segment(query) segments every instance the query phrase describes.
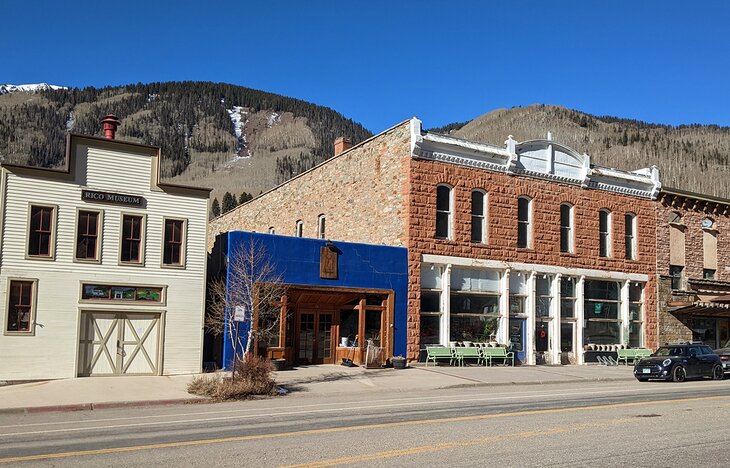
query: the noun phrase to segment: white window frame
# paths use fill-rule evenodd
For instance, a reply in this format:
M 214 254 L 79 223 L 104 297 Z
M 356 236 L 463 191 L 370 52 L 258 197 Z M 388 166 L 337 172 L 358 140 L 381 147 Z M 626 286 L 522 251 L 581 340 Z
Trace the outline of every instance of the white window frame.
M 162 268 L 173 268 L 184 269 L 186 266 L 188 219 L 184 218 L 170 217 L 163 217 L 162 228 L 162 234 L 161 239 L 162 243 L 161 247 L 160 266 Z M 178 221 L 182 222 L 181 233 L 182 237 L 180 257 L 180 263 L 164 263 L 166 240 L 166 231 L 167 221 Z
M 631 212 L 626 212 L 624 218 L 625 222 L 631 219 L 631 224 L 630 239 L 629 236 L 629 231 L 628 226 L 625 226 L 625 240 L 626 245 L 625 258 L 628 260 L 635 260 L 637 257 L 637 215 Z M 631 243 L 626 243 L 628 240 Z
M 295 236 L 300 238 L 303 237 L 303 221 L 301 220 L 297 220 L 295 224 Z
M 612 257 L 612 213 L 610 209 L 603 208 L 599 210 L 599 257 L 606 258 Z M 606 213 L 607 217 L 607 230 L 606 234 L 605 239 L 606 244 L 604 250 L 606 255 L 600 255 L 602 242 L 604 242 L 603 231 L 601 231 L 600 223 L 600 219 L 601 213 Z
M 146 255 L 146 237 L 147 215 L 143 213 L 129 212 L 120 212 L 119 236 L 118 249 L 118 253 L 117 257 L 119 266 L 127 266 L 144 267 Z M 141 217 L 140 236 L 140 252 L 138 261 L 126 261 L 122 260 L 122 254 L 124 238 L 123 239 L 124 227 L 124 220 L 125 216 Z
M 59 209 L 58 205 L 31 202 L 28 206 L 27 215 L 25 246 L 24 254 L 26 259 L 31 260 L 54 261 L 56 254 L 56 239 L 58 224 L 58 213 Z M 29 251 L 31 244 L 31 235 L 32 211 L 34 207 L 41 208 L 46 208 L 51 210 L 51 231 L 49 241 L 49 255 L 40 255 L 30 254 Z
M 575 223 L 574 219 L 574 214 L 575 210 L 573 205 L 569 203 L 565 202 L 560 204 L 560 251 L 563 253 L 574 253 L 574 243 L 575 231 L 574 227 Z M 567 206 L 569 210 L 568 219 L 568 225 L 566 230 L 568 238 L 567 241 L 567 250 L 563 250 L 562 245 L 563 235 L 564 229 L 562 215 L 562 210 L 563 206 Z
M 533 235 L 532 231 L 533 223 L 533 199 L 528 196 L 524 195 L 517 198 L 517 222 L 518 226 L 517 241 L 517 247 L 522 248 L 531 249 L 533 246 Z M 520 200 L 524 200 L 527 201 L 527 220 L 524 221 L 520 220 L 519 208 Z M 520 245 L 519 238 L 519 234 L 520 226 L 524 224 L 525 225 L 526 233 L 526 241 L 525 245 Z
M 472 232 L 471 237 L 471 241 L 473 242 L 485 244 L 488 242 L 487 228 L 488 206 L 488 195 L 486 191 L 482 189 L 474 189 L 471 193 L 472 197 L 471 202 L 471 215 L 472 231 L 475 221 L 475 220 L 480 223 L 481 231 L 481 239 L 474 239 Z M 474 215 L 474 210 L 473 194 L 478 193 L 482 195 L 482 215 Z
M 38 278 L 31 278 L 9 277 L 6 282 L 5 320 L 3 326 L 3 335 L 8 336 L 35 336 L 37 307 L 38 283 Z M 31 299 L 31 304 L 29 322 L 29 330 L 25 331 L 8 331 L 11 289 L 13 282 L 27 282 L 32 284 Z
M 317 219 L 317 238 L 320 239 L 325 239 L 326 237 L 326 217 L 324 214 L 320 214 Z
M 453 238 L 453 229 L 454 207 L 454 189 L 450 184 L 441 183 L 436 186 L 436 202 L 435 206 L 436 210 L 435 237 L 439 239 L 452 240 Z M 449 193 L 449 205 L 447 211 L 441 210 L 438 209 L 438 192 L 440 187 L 444 187 L 448 189 Z M 447 236 L 445 237 L 438 235 L 438 217 L 439 213 L 445 213 L 447 217 Z
M 73 261 L 80 263 L 101 263 L 103 240 L 103 225 L 104 211 L 97 209 L 91 209 L 84 207 L 79 207 L 76 211 L 73 251 Z M 78 258 L 78 249 L 79 225 L 80 217 L 82 212 L 93 213 L 97 213 L 97 242 L 95 256 L 94 258 Z
M 271 234 L 276 234 L 276 232 L 275 227 L 272 226 L 268 228 L 268 233 Z

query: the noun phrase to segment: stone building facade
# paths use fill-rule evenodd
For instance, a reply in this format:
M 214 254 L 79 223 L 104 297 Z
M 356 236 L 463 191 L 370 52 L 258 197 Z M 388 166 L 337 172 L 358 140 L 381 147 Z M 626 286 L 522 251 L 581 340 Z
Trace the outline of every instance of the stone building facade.
M 730 311 L 728 307 L 730 288 L 730 200 L 712 197 L 664 187 L 656 204 L 657 236 L 658 312 L 658 335 L 660 343 L 689 340 L 700 340 L 712 347 L 723 346 L 730 338 Z
M 407 247 L 409 260 L 407 358 L 415 361 L 425 345 L 472 341 L 494 341 L 510 344 L 523 364 L 583 362 L 619 346 L 656 346 L 656 215 L 653 201 L 659 192 L 658 170 L 651 168 L 630 172 L 592 166 L 589 158 L 549 138 L 518 143 L 510 137 L 503 147 L 476 143 L 422 131 L 419 120 L 411 118 L 212 221 L 210 240 L 218 233 L 236 229 Z M 324 234 L 317 218 L 326 217 Z M 297 232 L 298 221 L 303 221 L 304 229 Z

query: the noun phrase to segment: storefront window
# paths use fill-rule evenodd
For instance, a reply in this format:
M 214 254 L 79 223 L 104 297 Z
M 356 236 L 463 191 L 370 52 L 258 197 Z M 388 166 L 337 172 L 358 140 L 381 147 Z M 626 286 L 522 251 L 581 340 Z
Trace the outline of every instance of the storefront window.
M 552 277 L 547 275 L 542 275 L 537 277 L 536 284 L 536 295 L 535 299 L 536 303 L 536 316 L 541 317 L 546 317 L 550 316 L 550 311 L 552 300 L 551 289 Z
M 511 272 L 509 279 L 509 289 L 510 315 L 514 316 L 524 314 L 527 312 L 525 306 L 527 294 L 526 280 L 527 276 L 524 272 Z
M 421 281 L 420 333 L 420 342 L 422 347 L 426 345 L 436 344 L 440 344 L 440 326 L 442 318 L 441 302 L 442 278 L 442 268 L 434 265 L 423 264 L 422 268 Z
M 584 344 L 620 344 L 620 328 L 621 322 L 619 318 L 619 282 L 588 280 L 585 283 L 585 295 L 584 306 L 585 310 L 584 339 Z
M 500 294 L 499 296 L 500 273 L 495 271 L 454 268 L 451 273 L 450 316 L 450 341 L 488 341 L 496 332 L 496 319 L 499 313 Z
M 717 322 L 716 319 L 704 318 L 694 318 L 692 321 L 693 341 L 700 341 L 704 344 L 713 348 L 717 347 L 716 340 L 716 326 Z
M 575 279 L 571 277 L 562 277 L 560 281 L 561 298 L 560 305 L 560 313 L 561 317 L 568 318 L 575 317 L 575 302 L 576 298 L 575 291 Z
M 632 347 L 641 347 L 643 343 L 643 283 L 629 283 L 629 329 L 628 344 Z

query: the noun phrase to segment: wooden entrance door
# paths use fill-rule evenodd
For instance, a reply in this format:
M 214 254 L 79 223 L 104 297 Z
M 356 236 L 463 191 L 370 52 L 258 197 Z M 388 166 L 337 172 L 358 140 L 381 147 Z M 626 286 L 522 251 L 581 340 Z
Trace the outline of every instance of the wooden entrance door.
M 79 347 L 79 375 L 84 376 L 129 374 L 140 375 L 159 375 L 158 353 L 161 337 L 160 314 L 151 313 L 84 312 L 82 316 Z
M 304 364 L 330 364 L 334 363 L 334 349 L 333 334 L 334 316 L 333 312 L 317 311 L 300 311 L 297 315 L 297 362 Z

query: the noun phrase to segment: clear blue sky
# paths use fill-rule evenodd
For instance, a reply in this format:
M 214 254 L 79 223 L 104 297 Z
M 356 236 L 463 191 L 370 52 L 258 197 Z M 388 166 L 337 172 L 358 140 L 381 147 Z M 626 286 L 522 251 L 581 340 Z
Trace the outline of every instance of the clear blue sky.
M 494 109 L 538 103 L 557 104 L 599 115 L 607 114 L 669 124 L 704 123 L 730 125 L 730 2 L 724 1 L 470 1 L 343 0 L 321 1 L 135 1 L 0 1 L 0 83 L 26 83 L 43 82 L 78 87 L 175 80 L 202 80 L 232 83 L 291 96 L 331 107 L 377 132 L 416 114 L 427 128 L 470 119 Z

